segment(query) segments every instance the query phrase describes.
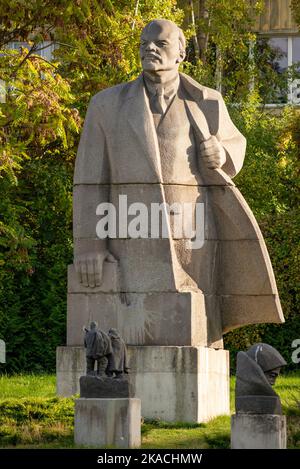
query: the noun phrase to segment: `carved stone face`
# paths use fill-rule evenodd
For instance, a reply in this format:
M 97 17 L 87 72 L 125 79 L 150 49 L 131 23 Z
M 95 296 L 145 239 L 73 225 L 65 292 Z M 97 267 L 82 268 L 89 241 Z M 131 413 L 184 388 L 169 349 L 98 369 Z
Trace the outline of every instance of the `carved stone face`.
M 179 35 L 179 29 L 174 23 L 163 20 L 156 20 L 148 24 L 144 29 L 141 36 L 140 54 L 142 66 L 144 71 L 165 71 L 177 68 L 179 63 L 183 60 L 184 55 L 180 48 Z
M 275 369 L 264 372 L 265 375 L 270 385 L 272 386 L 274 385 L 276 380 L 280 373 L 280 369 L 282 368 L 278 367 L 280 368 L 275 368 Z

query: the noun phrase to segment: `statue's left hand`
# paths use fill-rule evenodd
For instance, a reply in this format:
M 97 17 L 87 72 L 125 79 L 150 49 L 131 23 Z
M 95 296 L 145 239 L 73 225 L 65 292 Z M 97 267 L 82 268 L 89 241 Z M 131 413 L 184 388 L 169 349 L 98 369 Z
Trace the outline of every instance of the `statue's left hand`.
M 78 254 L 74 260 L 75 269 L 79 276 L 79 280 L 84 286 L 89 287 L 96 287 L 101 286 L 103 279 L 103 271 L 104 261 L 112 263 L 117 261 L 112 254 L 105 250 L 105 251 L 96 253 L 92 252 L 79 255 Z
M 217 169 L 222 167 L 226 160 L 226 155 L 225 151 L 223 147 L 215 136 L 211 136 L 210 138 L 200 143 L 200 151 L 201 157 L 203 161 L 207 168 L 212 169 Z

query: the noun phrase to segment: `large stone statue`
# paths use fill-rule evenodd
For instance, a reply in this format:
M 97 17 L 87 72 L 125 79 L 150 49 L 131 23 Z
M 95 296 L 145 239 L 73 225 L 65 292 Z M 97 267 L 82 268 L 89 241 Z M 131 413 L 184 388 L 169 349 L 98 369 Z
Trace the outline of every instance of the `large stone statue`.
M 284 321 L 271 264 L 261 232 L 251 210 L 231 180 L 242 168 L 246 145 L 245 139 L 232 122 L 220 93 L 201 85 L 177 69 L 185 56 L 185 39 L 181 30 L 172 22 L 165 20 L 153 20 L 145 27 L 141 36 L 140 54 L 143 71 L 136 80 L 103 90 L 94 96 L 89 105 L 77 155 L 74 182 L 74 263 L 69 272 L 68 344 L 75 345 L 81 342 L 77 332 L 92 314 L 107 329 L 112 326 L 118 329 L 128 345 L 202 345 L 217 348 L 223 348 L 222 335 L 228 331 L 247 324 Z M 202 235 L 192 237 L 173 228 L 183 206 L 192 207 L 192 216 Z M 154 232 L 152 207 L 160 205 L 161 216 L 167 225 L 167 234 Z M 115 209 L 105 221 L 111 222 L 107 238 L 100 240 L 101 221 L 110 209 L 110 203 Z M 139 239 L 133 234 L 139 230 Z M 145 208 L 148 215 L 145 223 Z M 197 217 L 204 213 L 204 219 Z

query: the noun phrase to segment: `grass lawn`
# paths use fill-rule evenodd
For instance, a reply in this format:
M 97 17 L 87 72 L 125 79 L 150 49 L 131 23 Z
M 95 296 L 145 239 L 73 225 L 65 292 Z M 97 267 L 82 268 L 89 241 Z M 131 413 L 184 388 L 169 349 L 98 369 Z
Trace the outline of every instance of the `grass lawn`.
M 0 448 L 75 448 L 73 440 L 74 399 L 70 398 L 57 398 L 55 392 L 55 375 L 16 375 L 9 377 L 0 375 Z M 220 416 L 205 424 L 168 423 L 157 420 L 145 421 L 142 426 L 142 448 L 176 448 L 181 449 L 196 448 L 230 448 L 230 416 Z M 300 373 L 294 373 L 284 376 L 280 376 L 276 383 L 276 390 L 280 396 L 288 424 L 288 448 L 300 448 Z M 234 378 L 231 378 L 231 408 L 234 412 Z

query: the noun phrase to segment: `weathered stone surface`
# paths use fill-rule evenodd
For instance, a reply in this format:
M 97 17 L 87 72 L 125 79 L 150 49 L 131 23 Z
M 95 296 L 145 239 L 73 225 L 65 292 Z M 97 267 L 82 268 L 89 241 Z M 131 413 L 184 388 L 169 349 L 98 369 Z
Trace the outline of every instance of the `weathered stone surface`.
M 90 239 L 96 237 L 96 226 L 100 217 L 96 214 L 96 210 L 99 204 L 109 200 L 109 185 L 83 184 L 79 185 L 75 185 L 73 192 L 73 238 L 86 238 Z M 86 201 L 85 202 L 84 208 L 81 202 L 82 200 Z
M 286 417 L 281 415 L 272 415 L 268 414 L 262 415 L 240 414 L 236 414 L 231 417 L 231 449 L 286 449 Z
M 287 363 L 279 352 L 274 347 L 270 345 L 265 343 L 260 342 L 252 345 L 247 351 L 247 356 L 256 362 L 263 371 L 265 373 L 271 370 L 277 369 L 287 365 Z
M 92 293 L 103 292 L 120 292 L 119 268 L 117 263 L 104 261 L 103 266 L 103 280 L 100 286 L 96 286 L 92 288 L 84 286 L 79 280 L 78 274 L 75 270 L 74 264 L 68 265 L 68 293 Z
M 242 325 L 253 324 L 265 322 L 266 317 L 270 323 L 278 323 L 278 317 L 279 311 L 283 319 L 283 315 L 280 302 L 278 295 L 262 295 L 258 296 L 254 295 L 222 295 L 220 298 L 220 305 L 223 329 L 223 332 L 227 332 Z M 264 311 L 265 316 L 263 317 L 257 314 L 257 310 Z
M 90 376 L 81 376 L 79 381 L 80 385 L 80 397 L 83 398 L 129 398 L 134 397 L 134 392 L 133 387 L 127 378 L 123 378 L 119 379 L 117 378 Z
M 219 240 L 224 240 L 228 241 L 237 240 L 256 240 L 261 237 L 260 230 L 253 214 L 251 210 L 245 201 L 242 195 L 236 187 L 232 186 L 214 186 L 207 189 L 208 193 L 207 194 L 213 210 L 217 215 L 215 218 L 217 227 L 216 225 L 217 236 Z
M 178 421 L 205 422 L 218 415 L 230 414 L 229 399 L 229 356 L 227 351 L 210 349 L 205 347 L 129 347 L 131 378 L 136 390 L 136 396 L 142 399 L 142 415 L 150 418 L 158 418 L 168 421 Z
M 219 290 L 220 294 L 227 295 L 255 295 L 259 296 L 264 295 L 277 294 L 277 290 L 275 280 L 272 273 L 269 257 L 263 257 L 262 254 L 265 245 L 263 241 L 253 240 L 236 240 L 234 241 L 224 241 L 220 243 L 221 251 L 220 255 L 224 263 L 223 266 L 222 276 L 220 276 Z M 251 278 L 249 278 L 249 271 L 251 271 Z
M 63 346 L 57 347 L 56 354 L 56 391 L 59 396 L 71 396 L 79 393 L 79 379 L 86 371 L 86 360 L 84 346 L 72 347 L 68 347 Z
M 112 446 L 116 448 L 138 448 L 141 444 L 141 404 L 140 399 L 133 398 L 113 399 L 80 398 L 75 400 L 75 410 L 74 433 L 75 444 L 89 447 L 94 446 L 98 448 Z
M 246 352 L 238 352 L 237 357 L 236 382 L 235 394 L 236 404 L 236 413 L 269 414 L 281 414 L 282 412 L 280 400 L 273 388 L 281 368 L 287 364 L 278 351 L 268 344 L 262 343 L 256 343 Z
M 164 239 L 159 240 L 151 239 L 116 239 L 109 241 L 109 250 L 120 263 L 120 279 L 122 291 L 129 292 L 173 291 L 177 291 L 174 273 L 174 269 L 172 256 L 170 252 L 170 239 Z
M 67 334 L 67 345 L 81 345 L 83 340 L 83 328 L 92 320 L 96 321 L 103 330 L 107 330 L 112 327 L 118 329 L 126 344 L 141 345 L 205 345 L 217 342 L 221 332 L 217 328 L 220 321 L 213 321 L 214 315 L 206 313 L 208 309 L 213 312 L 218 310 L 214 303 L 214 297 L 205 297 L 199 292 L 185 292 L 179 293 L 167 292 L 163 293 L 134 293 L 125 295 L 129 305 L 119 293 L 113 294 L 106 293 L 84 294 L 68 294 Z M 212 322 L 211 327 L 207 325 L 208 320 Z M 208 329 L 212 335 L 208 337 Z
M 229 397 L 229 352 L 222 350 L 216 350 L 204 347 L 182 347 L 128 346 L 130 373 L 129 379 L 134 388 L 136 397 L 142 399 L 142 416 L 152 418 L 158 418 L 169 421 L 205 422 L 219 415 L 230 414 Z M 69 396 L 79 392 L 79 378 L 82 372 L 78 373 L 77 386 L 75 392 L 73 387 L 76 361 L 79 347 L 59 347 L 58 355 L 65 355 L 67 360 L 60 359 L 60 363 L 64 362 L 70 367 L 68 372 L 65 368 L 63 373 L 57 373 L 58 388 L 66 392 L 59 395 Z M 85 359 L 82 346 L 82 362 L 79 367 L 83 368 Z M 64 385 L 59 384 L 63 376 Z M 74 361 L 71 357 L 74 349 Z M 66 383 L 70 383 L 69 388 Z
M 79 239 L 75 238 L 74 241 L 74 258 L 76 258 L 84 254 L 91 253 L 91 252 L 98 253 L 103 251 L 108 248 L 107 247 L 107 240 L 101 240 L 95 237 L 93 238 L 81 238 Z
M 281 415 L 282 413 L 281 403 L 278 396 L 273 396 L 251 395 L 243 396 L 236 397 L 235 402 L 236 413 L 253 414 L 270 414 Z
M 205 219 L 203 220 L 198 218 L 198 223 L 206 225 L 204 232 L 205 239 L 217 239 L 217 232 L 214 230 L 213 217 L 208 197 L 208 188 L 201 186 L 192 186 L 180 184 L 166 184 L 162 185 L 154 184 L 115 184 L 111 186 L 110 195 L 110 201 L 116 209 L 117 228 L 121 225 L 125 227 L 125 234 L 118 228 L 116 233 L 116 238 L 131 238 L 130 230 L 127 227 L 139 213 L 136 209 L 148 214 L 146 220 L 147 226 L 143 228 L 141 236 L 150 238 L 155 232 L 154 229 L 157 225 L 157 221 L 163 219 L 161 212 L 168 214 L 166 218 L 170 221 L 171 235 L 173 239 L 186 239 L 190 237 L 188 230 L 179 232 L 174 228 L 176 221 L 181 220 L 179 215 L 181 207 L 183 214 L 186 210 L 186 218 L 188 218 L 190 208 L 193 223 L 191 228 L 195 229 L 195 204 L 204 204 Z M 169 212 L 162 209 L 162 190 L 165 196 L 165 205 L 170 208 Z M 159 216 L 158 218 L 157 211 L 159 206 L 161 207 Z M 161 238 L 161 226 L 158 233 Z M 141 202 L 144 207 L 140 208 Z M 121 218 L 118 216 L 121 212 Z
M 230 414 L 229 397 L 229 352 L 222 350 L 216 350 L 204 347 L 186 347 L 128 346 L 130 373 L 130 381 L 134 388 L 136 397 L 142 399 L 142 416 L 150 418 L 158 418 L 169 421 L 205 422 L 218 415 Z M 69 363 L 69 372 L 64 371 L 64 387 L 58 383 L 58 388 L 66 391 L 64 395 L 69 396 L 73 390 L 74 371 L 76 360 L 72 361 L 72 350 L 76 356 L 78 347 L 59 347 L 59 354 L 67 354 Z M 78 377 L 76 393 L 79 393 L 79 379 Z M 83 368 L 84 356 L 82 352 L 82 363 L 79 367 Z M 62 374 L 58 374 L 57 379 L 61 379 Z M 70 383 L 69 388 L 66 383 Z

